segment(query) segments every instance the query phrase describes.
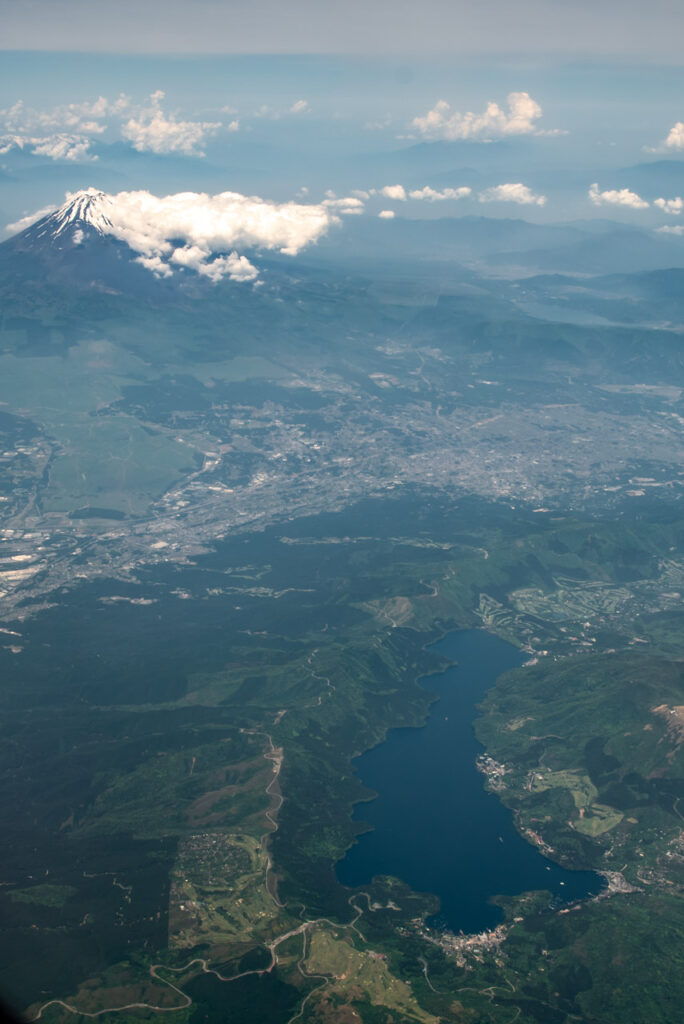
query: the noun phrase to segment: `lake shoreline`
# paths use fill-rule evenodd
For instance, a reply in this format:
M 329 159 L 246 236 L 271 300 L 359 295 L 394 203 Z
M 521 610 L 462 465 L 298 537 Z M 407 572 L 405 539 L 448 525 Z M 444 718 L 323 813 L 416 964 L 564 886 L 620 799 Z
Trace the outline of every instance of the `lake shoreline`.
M 523 651 L 482 627 L 446 632 L 424 646 L 442 658 L 445 667 L 417 680 L 432 698 L 422 724 L 389 728 L 383 740 L 354 758 L 356 776 L 369 793 L 354 803 L 354 818 L 363 828 L 334 868 L 337 879 L 346 887 L 354 889 L 380 876 L 396 876 L 417 892 L 434 894 L 440 901 L 440 910 L 430 920 L 449 930 L 477 933 L 502 923 L 502 909 L 490 901 L 497 896 L 513 896 L 526 891 L 547 891 L 564 905 L 597 895 L 598 877 L 595 873 L 568 869 L 547 858 L 516 829 L 512 814 L 494 792 L 485 788 L 483 775 L 476 768 L 476 758 L 486 752 L 473 731 L 482 699 L 501 674 L 523 666 Z

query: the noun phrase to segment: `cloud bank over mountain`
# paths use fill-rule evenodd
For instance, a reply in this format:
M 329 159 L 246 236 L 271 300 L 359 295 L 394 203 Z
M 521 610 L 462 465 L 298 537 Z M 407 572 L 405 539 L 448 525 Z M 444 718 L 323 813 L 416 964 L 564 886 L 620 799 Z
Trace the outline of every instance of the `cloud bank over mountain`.
M 127 244 L 138 256 L 137 261 L 158 276 L 170 277 L 176 268 L 189 268 L 215 282 L 225 277 L 235 281 L 254 281 L 260 272 L 239 250 L 267 250 L 293 256 L 325 235 L 331 226 L 340 224 L 342 215 L 360 212 L 364 204 L 357 198 L 329 198 L 315 205 L 291 202 L 277 203 L 255 196 L 246 196 L 236 192 L 225 192 L 215 195 L 187 192 L 158 197 L 147 191 L 131 191 L 110 195 L 91 188 L 67 196 L 67 200 L 53 216 L 55 237 L 64 236 L 73 228 L 72 242 L 81 244 L 84 225 Z M 15 231 L 21 230 L 44 214 L 44 210 L 7 227 Z
M 223 123 L 181 118 L 163 108 L 164 90 L 155 90 L 144 103 L 135 103 L 124 93 L 112 101 L 101 95 L 94 101 L 64 104 L 42 111 L 26 106 L 21 99 L 8 108 L 0 110 L 0 155 L 15 149 L 24 150 L 36 156 L 46 156 L 56 161 L 83 162 L 98 160 L 91 148 L 92 143 L 108 132 L 130 143 L 136 151 L 163 154 L 179 153 L 188 156 L 205 157 L 205 143 L 224 127 Z M 233 119 L 224 128 L 229 132 L 239 131 L 239 121 Z

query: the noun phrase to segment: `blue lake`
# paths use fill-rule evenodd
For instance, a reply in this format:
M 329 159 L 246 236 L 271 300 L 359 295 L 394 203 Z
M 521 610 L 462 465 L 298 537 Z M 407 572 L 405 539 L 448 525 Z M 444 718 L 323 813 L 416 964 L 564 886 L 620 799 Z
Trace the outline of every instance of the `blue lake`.
M 379 794 L 372 802 L 356 805 L 355 818 L 371 825 L 373 830 L 362 835 L 336 868 L 341 884 L 352 887 L 367 884 L 376 874 L 398 876 L 416 891 L 437 894 L 442 908 L 432 923 L 472 934 L 501 922 L 503 912 L 489 901 L 496 894 L 512 895 L 531 890 L 550 890 L 557 900 L 570 901 L 598 893 L 603 880 L 592 872 L 564 870 L 547 859 L 515 831 L 511 814 L 494 794 L 486 793 L 483 776 L 474 766 L 483 749 L 474 736 L 473 723 L 478 714 L 476 706 L 499 675 L 522 664 L 524 657 L 511 645 L 480 629 L 449 634 L 430 648 L 458 664 L 424 680 L 426 687 L 439 695 L 425 727 L 390 730 L 386 741 L 357 758 L 355 766 L 362 783 Z

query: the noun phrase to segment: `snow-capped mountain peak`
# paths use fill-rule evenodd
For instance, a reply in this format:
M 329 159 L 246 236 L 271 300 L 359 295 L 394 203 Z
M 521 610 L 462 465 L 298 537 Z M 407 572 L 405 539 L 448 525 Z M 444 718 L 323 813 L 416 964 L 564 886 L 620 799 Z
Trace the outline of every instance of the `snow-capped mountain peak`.
M 109 215 L 112 202 L 111 197 L 96 188 L 87 188 L 68 195 L 66 201 L 52 214 L 42 222 L 40 235 L 49 235 L 56 239 L 72 229 L 82 229 L 86 226 L 94 229 L 99 234 L 103 235 L 112 231 L 112 223 Z

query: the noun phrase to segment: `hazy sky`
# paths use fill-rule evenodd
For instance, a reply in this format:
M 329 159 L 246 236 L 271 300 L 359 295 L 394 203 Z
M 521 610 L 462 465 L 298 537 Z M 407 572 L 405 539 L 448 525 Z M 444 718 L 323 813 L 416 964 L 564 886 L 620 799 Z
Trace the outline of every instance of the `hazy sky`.
M 297 0 L 116 0 L 0 0 L 3 48 L 158 53 L 450 53 L 589 54 L 680 62 L 684 32 L 684 4 L 679 0 L 520 0 L 476 0 Z
M 60 203 L 67 192 L 91 186 L 113 193 L 141 189 L 160 195 L 191 190 L 213 193 L 233 191 L 283 202 L 294 198 L 317 205 L 324 221 L 340 197 L 352 197 L 372 217 L 517 216 L 543 221 L 608 217 L 652 227 L 684 239 L 684 119 L 684 0 L 529 0 L 468 3 L 459 0 L 349 0 L 345 4 L 307 0 L 0 0 L 0 231 L 35 210 Z

